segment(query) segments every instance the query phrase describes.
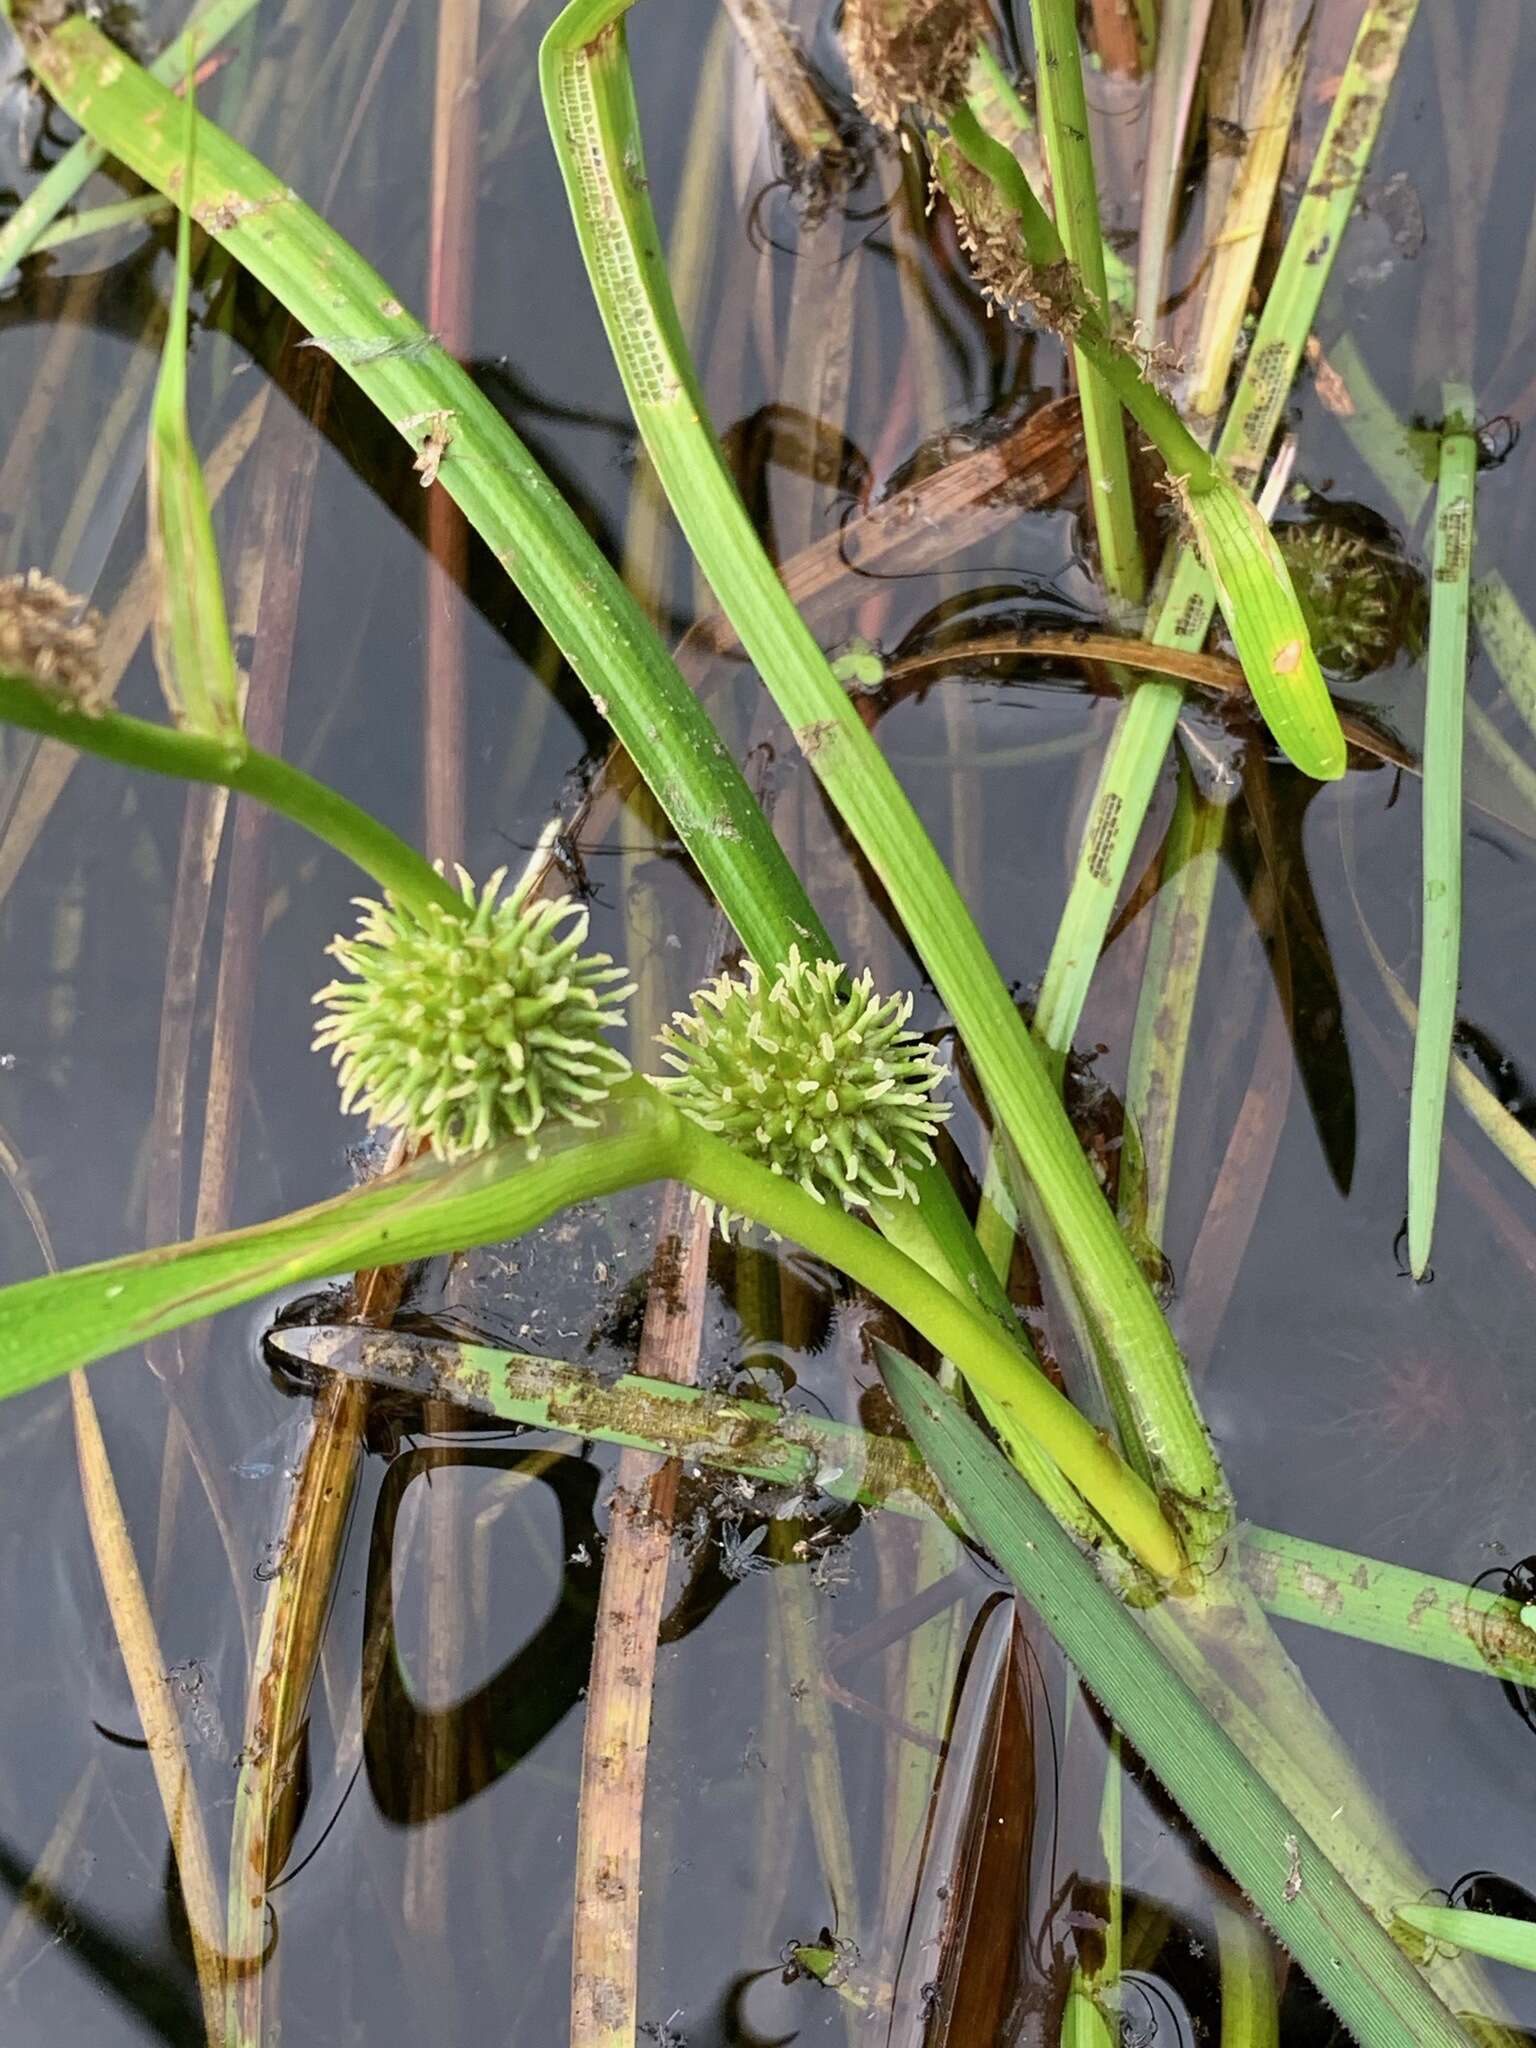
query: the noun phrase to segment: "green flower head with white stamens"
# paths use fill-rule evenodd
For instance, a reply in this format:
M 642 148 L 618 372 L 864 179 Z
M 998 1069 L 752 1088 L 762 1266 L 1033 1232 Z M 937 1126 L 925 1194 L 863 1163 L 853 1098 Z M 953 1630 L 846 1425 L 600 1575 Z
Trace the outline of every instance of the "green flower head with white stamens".
M 587 911 L 569 899 L 531 902 L 522 888 L 501 896 L 506 870 L 497 870 L 480 890 L 461 869 L 456 871 L 466 911 L 356 898 L 362 914 L 355 938 L 334 940 L 328 950 L 354 979 L 332 981 L 314 997 L 326 1012 L 316 1031 L 315 1047 L 330 1048 L 341 1086 L 343 1110 L 363 1112 L 371 1124 L 400 1128 L 449 1160 L 509 1136 L 531 1137 L 546 1119 L 591 1126 L 594 1108 L 629 1070 L 627 1060 L 602 1037 L 625 1022 L 622 1005 L 634 988 L 606 954 L 582 954 L 588 926 Z
M 946 1072 L 922 1037 L 904 1027 L 913 1007 L 911 996 L 879 997 L 867 971 L 851 981 L 841 963 L 805 960 L 792 947 L 788 961 L 768 977 L 750 963 L 743 978 L 722 976 L 695 994 L 691 1012 L 679 1012 L 661 1038 L 672 1074 L 659 1081 L 683 1113 L 779 1174 L 795 1180 L 820 1202 L 830 1196 L 856 1207 L 914 1196 L 913 1172 L 933 1161 L 932 1138 L 950 1110 L 932 1099 Z

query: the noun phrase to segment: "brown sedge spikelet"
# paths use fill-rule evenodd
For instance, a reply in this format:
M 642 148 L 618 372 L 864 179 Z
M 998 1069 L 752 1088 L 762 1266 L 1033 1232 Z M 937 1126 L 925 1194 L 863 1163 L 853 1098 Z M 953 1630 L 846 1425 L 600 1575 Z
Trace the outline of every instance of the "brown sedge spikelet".
M 975 0 L 846 0 L 842 33 L 855 99 L 870 120 L 887 131 L 894 131 L 906 111 L 940 114 L 962 98 L 984 21 Z
M 65 699 L 78 710 L 89 713 L 100 710 L 99 654 L 102 623 L 99 613 L 56 580 L 35 568 L 0 579 L 0 670 L 19 671 Z
M 1012 318 L 1050 329 L 1069 341 L 1082 323 L 1084 308 L 1079 275 L 1066 258 L 1044 267 L 1031 262 L 1024 251 L 1017 215 L 991 179 L 960 152 L 947 137 L 931 133 L 928 142 L 934 196 L 942 195 L 951 208 L 958 238 L 985 298 Z

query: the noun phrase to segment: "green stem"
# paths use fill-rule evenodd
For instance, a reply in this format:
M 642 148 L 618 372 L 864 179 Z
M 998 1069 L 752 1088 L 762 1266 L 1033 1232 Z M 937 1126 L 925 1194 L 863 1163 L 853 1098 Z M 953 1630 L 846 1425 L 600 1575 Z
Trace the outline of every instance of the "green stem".
M 801 1244 L 889 1305 L 963 1372 L 1011 1436 L 1033 1436 L 1155 1579 L 1179 1579 L 1185 1556 L 1153 1493 L 1040 1371 L 1024 1361 L 1006 1325 L 968 1303 L 864 1224 L 747 1158 L 685 1118 L 648 1083 L 636 1076 L 621 1084 L 597 1111 L 595 1128 L 545 1127 L 537 1141 L 508 1143 L 454 1165 L 427 1161 L 276 1221 L 0 1289 L 0 1393 L 19 1391 L 67 1369 L 264 1293 L 368 1263 L 400 1263 L 524 1234 L 564 1209 L 658 1179 L 678 1179 L 719 1206 Z
M 1245 488 L 1255 487 L 1359 191 L 1417 6 L 1417 0 L 1374 0 L 1361 20 L 1344 78 L 1317 151 L 1216 452 Z M 1042 1043 L 1059 1058 L 1070 1048 L 1102 944 L 1177 723 L 1184 692 L 1173 683 L 1143 682 L 1120 711 L 1095 791 L 1070 889 L 1037 1004 L 1035 1030 Z M 1167 589 L 1146 636 L 1160 646 L 1195 649 L 1203 644 L 1213 617 L 1214 586 L 1192 549 L 1184 547 L 1175 556 Z
M 1043 316 L 1070 338 L 1163 454 L 1174 489 L 1192 529 L 1257 705 L 1279 745 L 1300 770 L 1319 779 L 1336 779 L 1345 771 L 1346 748 L 1285 563 L 1264 521 L 1145 373 L 1135 354 L 1116 341 L 1069 260 L 1059 237 L 1011 153 L 984 132 L 971 109 L 961 106 L 949 114 L 950 140 L 991 185 L 1012 220 L 1034 276 L 1019 289 Z
M 1138 1386 L 1160 1478 L 1187 1521 L 1197 1549 L 1218 1538 L 1229 1514 L 1225 1486 L 1167 1323 L 1120 1235 L 1051 1081 L 965 904 L 899 784 L 769 565 L 721 458 L 671 296 L 649 199 L 622 22 L 629 0 L 575 0 L 546 35 L 540 59 L 546 107 L 590 277 L 638 425 L 689 542 L 814 771 L 875 869 L 965 1040 L 999 1120 L 1019 1147 L 1108 1343 Z
M 1056 223 L 1067 257 L 1076 266 L 1088 306 L 1106 315 L 1109 299 L 1074 0 L 1031 0 L 1041 124 L 1055 202 Z M 1120 409 L 1085 348 L 1074 348 L 1102 573 L 1109 593 L 1126 607 L 1139 606 L 1145 592 L 1145 569 L 1136 528 L 1134 497 Z
M 1171 472 L 1184 479 L 1193 497 L 1216 489 L 1224 479 L 1211 455 L 1190 432 L 1172 404 L 1146 378 L 1133 355 L 1112 337 L 1099 304 L 1089 303 L 1079 286 L 1071 302 L 1068 323 L 1072 342 L 1158 448 Z M 1012 153 L 985 131 L 970 106 L 959 106 L 947 113 L 950 136 L 966 159 L 995 185 L 1016 214 L 1028 261 L 1040 272 L 1052 271 L 1069 262 L 1066 245 Z
M 809 956 L 835 958 L 825 929 L 740 771 L 635 600 L 495 406 L 409 312 L 384 279 L 281 180 L 206 119 L 197 119 L 195 162 L 185 165 L 176 99 L 77 14 L 46 34 L 32 25 L 25 36 L 28 61 L 62 107 L 137 175 L 190 208 L 204 229 L 291 313 L 420 456 L 433 435 L 438 480 L 526 597 L 662 806 L 708 887 L 761 967 L 777 967 L 796 943 Z M 928 1255 L 995 1307 L 1002 1299 L 945 1175 L 931 1167 L 919 1176 Z
M 280 758 L 224 740 L 163 726 L 112 710 L 87 711 L 24 676 L 0 672 L 0 720 L 149 773 L 223 786 L 257 799 L 291 819 L 355 863 L 402 904 L 420 908 L 433 903 L 463 915 L 466 907 L 457 891 L 415 849 L 351 800 Z
M 31 254 L 127 226 L 156 224 L 174 217 L 175 208 L 158 193 L 151 194 L 82 211 L 40 231 L 33 242 Z
M 1215 1708 L 1195 1693 L 1186 1659 L 1170 1654 L 1167 1639 L 1189 1606 L 1198 1620 L 1204 1603 L 1164 1602 L 1147 1617 L 1150 1636 L 1122 1603 L 1107 1600 L 1092 1568 L 999 1455 L 908 1361 L 882 1349 L 882 1371 L 910 1430 L 952 1502 L 1032 1605 L 1128 1739 L 1161 1779 L 1288 1949 L 1296 1956 L 1355 2037 L 1370 2048 L 1465 2044 L 1472 2038 L 1434 1994 L 1440 1988 L 1453 1998 L 1464 1986 L 1439 1977 L 1433 1991 L 1377 1922 L 1306 1817 L 1319 1803 L 1300 1770 L 1270 1773 L 1241 1750 L 1247 1716 L 1242 1702 L 1204 1665 Z

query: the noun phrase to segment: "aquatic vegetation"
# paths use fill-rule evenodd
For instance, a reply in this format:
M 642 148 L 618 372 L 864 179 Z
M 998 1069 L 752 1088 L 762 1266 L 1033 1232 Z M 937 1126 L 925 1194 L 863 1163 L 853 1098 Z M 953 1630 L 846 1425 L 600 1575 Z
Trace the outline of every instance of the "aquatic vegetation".
M 929 1045 L 905 1026 L 913 1008 L 911 996 L 877 997 L 869 970 L 851 979 L 840 962 L 807 961 L 793 948 L 788 961 L 769 978 L 752 962 L 741 977 L 722 976 L 695 993 L 690 1011 L 678 1013 L 661 1037 L 672 1073 L 659 1083 L 687 1116 L 740 1146 L 772 1171 L 795 1180 L 820 1202 L 830 1197 L 856 1207 L 917 1198 L 913 1172 L 933 1162 L 932 1138 L 950 1111 L 932 1098 L 946 1076 Z
M 356 936 L 336 939 L 328 949 L 351 978 L 328 982 L 313 998 L 325 1013 L 315 1032 L 315 1049 L 328 1049 L 338 1071 L 343 1111 L 364 1114 L 370 1126 L 389 1125 L 448 1160 L 482 1149 L 507 1136 L 531 1138 L 547 1118 L 590 1127 L 593 1109 L 630 1070 L 626 1059 L 602 1036 L 624 1025 L 624 1001 L 634 988 L 606 954 L 583 953 L 589 914 L 571 899 L 530 900 L 524 888 L 502 894 L 507 870 L 499 869 L 479 888 L 461 868 L 457 879 L 467 914 L 459 917 L 435 902 L 421 907 L 357 898 L 362 914 Z
M 1276 538 L 1289 569 L 1322 668 L 1343 681 L 1358 681 L 1388 666 L 1406 644 L 1410 649 L 1422 640 L 1424 604 L 1422 583 L 1398 548 L 1325 511 L 1305 520 L 1286 520 L 1276 526 Z
M 887 1350 L 885 1378 L 938 1495 L 1005 1566 L 1128 1735 L 1367 2048 L 1466 2039 L 1458 2014 L 1493 2007 L 1470 1965 L 1417 1940 L 1393 1944 L 1397 1908 L 1427 1882 L 1381 1813 L 1318 1702 L 1307 1691 L 1264 1610 L 1405 1646 L 1400 1575 L 1392 1616 L 1317 1589 L 1340 1553 L 1237 1534 L 1233 1501 L 1179 1342 L 1116 1218 L 1058 1083 L 1182 706 L 1177 668 L 1131 690 L 1088 801 L 1080 861 L 1031 1030 L 1021 988 L 985 938 L 964 862 L 943 858 L 834 662 L 781 581 L 714 433 L 652 209 L 620 0 L 575 0 L 546 37 L 539 66 L 578 243 L 649 463 L 651 523 L 663 500 L 909 951 L 975 1085 L 966 1141 L 987 1145 L 986 1187 L 975 1228 L 936 1156 L 947 1068 L 912 1024 L 912 996 L 879 994 L 877 925 L 849 919 L 842 948 L 824 928 L 703 695 L 686 680 L 626 583 L 443 338 L 270 171 L 83 18 L 37 10 L 21 25 L 34 74 L 105 150 L 177 207 L 177 271 L 163 359 L 154 468 L 162 670 L 176 730 L 82 699 L 97 628 L 46 578 L 0 587 L 0 718 L 121 763 L 266 801 L 362 867 L 381 891 L 330 949 L 341 971 L 315 998 L 344 1107 L 433 1155 L 307 1210 L 0 1290 L 0 1393 L 75 1367 L 298 1280 L 379 1266 L 358 1291 L 358 1316 L 387 1315 L 403 1262 L 524 1235 L 655 1179 L 692 1193 L 726 1226 L 749 1218 L 902 1317 L 958 1399 Z M 701 986 L 662 1034 L 659 1084 L 632 1073 L 613 1037 L 632 991 L 625 968 L 588 950 L 588 911 L 534 884 L 456 880 L 340 792 L 254 745 L 184 404 L 194 222 L 228 265 L 243 265 L 410 451 L 436 576 L 469 587 L 452 547 L 471 527 L 510 574 L 673 826 L 747 961 Z M 947 287 L 984 328 L 986 303 L 1012 320 L 999 350 L 1031 350 L 1043 328 L 1065 343 L 1075 367 L 1105 607 L 1133 631 L 1148 581 L 1140 552 L 1158 522 L 1178 529 L 1146 623 L 1153 644 L 1201 647 L 1219 610 L 1261 716 L 1299 776 L 1333 780 L 1346 766 L 1344 733 L 1321 671 L 1363 676 L 1412 633 L 1412 594 L 1373 576 L 1365 541 L 1321 520 L 1269 527 L 1282 482 L 1259 489 L 1413 16 L 1412 0 L 1367 9 L 1220 435 L 1179 411 L 1159 333 L 1172 205 L 1148 204 L 1129 326 L 1126 265 L 1104 245 L 1077 11 L 1067 0 L 1034 0 L 1034 142 L 1010 50 L 968 0 L 851 0 L 841 20 L 856 99 L 919 160 L 909 184 L 942 197 Z M 1268 870 L 1248 891 L 1301 1061 L 1288 924 L 1300 894 L 1262 776 L 1232 772 L 1217 802 L 1182 775 L 1176 818 L 1146 891 L 1166 892 L 1143 978 L 1125 1140 L 1136 1137 L 1139 1210 L 1159 1238 L 1228 805 L 1244 801 Z M 1427 761 L 1424 979 L 1408 1219 L 1416 1273 L 1426 1270 L 1455 1003 L 1460 826 L 1456 802 L 1473 537 L 1469 392 L 1432 436 L 1440 476 Z M 818 1853 L 840 1910 L 857 1911 L 848 1821 L 815 1646 L 799 1613 L 777 1608 L 802 1726 Z M 640 1319 L 644 1387 L 697 1367 L 708 1233 L 678 1208 Z M 233 1861 L 229 1955 L 255 1953 L 277 1861 L 268 1857 L 279 1745 L 268 1725 L 246 1744 Z M 1112 1999 L 1126 1941 L 1118 1777 L 1105 1785 L 1099 1841 L 1107 1869 L 1103 1967 L 1073 1980 L 1083 2027 Z M 1274 202 L 1311 19 L 1293 21 L 1279 136 L 1244 173 L 1241 233 L 1222 222 L 1213 176 L 1210 236 L 1261 237 Z M 1171 109 L 1196 99 L 1168 8 L 1146 170 L 1148 192 L 1171 194 L 1190 152 Z M 1209 82 L 1213 135 L 1236 77 L 1267 79 L 1280 9 L 1227 9 Z M 841 1575 L 813 1568 L 766 1522 L 728 1529 L 723 1580 L 747 1580 L 771 1557 L 776 1602 Z M 1255 1929 L 1223 1934 L 1224 1988 L 1240 1982 L 1254 2040 L 1276 2038 L 1281 2019 L 1269 1952 Z M 428 703 L 428 850 L 455 845 L 456 700 Z M 1276 1092 L 1257 1066 L 1211 1208 L 1218 1223 L 1265 1181 L 1254 1124 Z M 946 1747 L 949 1642 L 886 1717 L 916 1744 Z M 1060 1379 L 1040 1367 L 1007 1283 L 1016 1242 L 1029 1245 Z M 774 1417 L 715 1402 L 736 1469 L 772 1473 Z M 601 1437 L 570 1375 L 509 1419 Z M 710 1446 L 609 1415 L 609 1437 L 709 1465 Z M 231 2040 L 263 2038 L 259 1969 L 228 1986 Z M 674 1000 L 665 948 L 629 946 L 654 1018 Z M 1141 502 L 1125 445 L 1134 422 L 1161 466 L 1159 507 Z M 306 1595 L 319 1613 L 335 1572 L 342 1516 L 331 1513 Z M 1509 1638 L 1497 1669 L 1524 1670 L 1529 1630 L 1500 1606 L 1478 1607 Z M 1486 1671 L 1449 1618 L 1420 1653 Z M 444 60 L 436 144 L 475 57 Z M 604 1591 L 630 1583 L 616 1504 Z M 665 1588 L 665 1534 L 640 1635 L 655 1637 Z M 434 162 L 435 264 L 452 150 Z M 282 1677 L 291 1640 L 273 1621 L 267 1678 Z M 306 1674 L 271 1709 L 298 1727 Z M 962 1412 L 969 1395 L 1006 1452 L 1006 1464 Z M 740 1292 L 773 1297 L 784 1268 L 740 1280 Z M 842 1483 L 818 1436 L 808 1480 Z M 1203 393 L 1221 392 L 1227 359 L 1196 366 Z M 328 1438 L 320 1473 L 346 1466 L 346 1441 Z M 404 1385 L 409 1352 L 374 1359 Z M 940 1550 L 924 1549 L 926 1585 L 942 1584 Z M 588 1569 L 596 1544 L 573 1538 L 566 1555 Z M 809 69 L 805 132 L 822 133 Z M 430 689 L 453 633 L 435 631 Z

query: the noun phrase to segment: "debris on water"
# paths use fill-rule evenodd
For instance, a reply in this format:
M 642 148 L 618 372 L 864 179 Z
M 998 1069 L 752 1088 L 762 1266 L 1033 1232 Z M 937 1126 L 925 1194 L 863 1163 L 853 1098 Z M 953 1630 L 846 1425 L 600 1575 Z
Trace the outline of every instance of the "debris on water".
M 1398 171 L 1386 180 L 1369 203 L 1386 224 L 1396 253 L 1404 261 L 1414 260 L 1421 252 L 1427 238 L 1424 210 L 1416 188 L 1406 172 Z
M 226 1730 L 206 1668 L 199 1659 L 191 1658 L 171 1667 L 166 1676 L 182 1702 L 183 1716 L 202 1745 L 218 1761 L 228 1761 L 229 1747 Z
M 741 1521 L 737 1520 L 721 1521 L 719 1528 L 720 1569 L 729 1580 L 740 1581 L 753 1574 L 771 1569 L 772 1560 L 759 1554 L 768 1532 L 766 1523 L 761 1523 L 748 1534 L 743 1537 Z

